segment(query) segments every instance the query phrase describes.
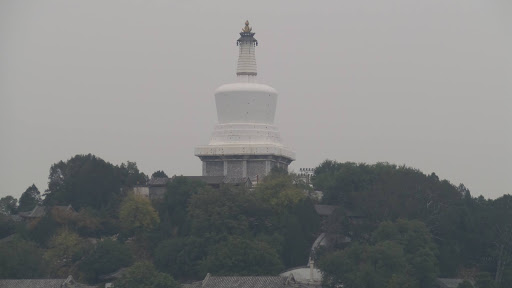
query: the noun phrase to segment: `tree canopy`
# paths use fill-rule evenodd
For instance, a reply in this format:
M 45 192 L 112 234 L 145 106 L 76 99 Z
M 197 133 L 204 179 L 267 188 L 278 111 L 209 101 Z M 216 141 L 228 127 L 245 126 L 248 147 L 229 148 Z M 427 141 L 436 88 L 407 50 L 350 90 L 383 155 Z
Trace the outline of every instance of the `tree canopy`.
M 21 196 L 19 200 L 18 211 L 23 212 L 27 211 L 31 211 L 36 205 L 41 204 L 42 201 L 41 194 L 37 187 L 34 184 L 29 187 L 26 190 Z
M 12 196 L 5 196 L 0 199 L 0 214 L 7 215 L 11 215 L 16 214 L 18 205 L 17 204 L 17 199 Z
M 387 222 L 381 223 L 375 232 L 370 243 L 362 244 L 355 242 L 345 249 L 336 252 L 332 254 L 328 254 L 321 258 L 319 265 L 323 272 L 324 284 L 329 287 L 336 287 L 340 285 L 349 288 L 364 288 L 391 287 L 432 288 L 433 286 L 437 273 L 436 247 L 427 228 L 422 222 L 401 220 L 395 223 Z
M 203 182 L 180 176 L 170 179 L 162 199 L 150 199 L 130 194 L 130 186 L 147 184 L 148 177 L 139 171 L 135 162 L 126 162 L 116 166 L 90 154 L 75 156 L 68 160 L 55 163 L 50 170 L 48 190 L 44 194 L 45 216 L 23 219 L 14 215 L 41 202 L 37 187 L 29 187 L 20 200 L 20 210 L 17 200 L 11 196 L 0 199 L 0 238 L 6 237 L 0 244 L 0 277 L 19 278 L 72 276 L 81 281 L 96 284 L 101 280 L 100 276 L 131 265 L 130 273 L 118 281 L 125 287 L 156 287 L 177 285 L 173 279 L 189 282 L 203 279 L 207 272 L 219 275 L 275 275 L 286 269 L 304 265 L 312 255 L 323 273 L 325 286 L 405 288 L 430 287 L 436 277 L 470 279 L 475 287 L 507 288 L 512 281 L 512 198 L 509 194 L 493 200 L 473 196 L 463 184 L 456 186 L 432 173 L 428 175 L 412 168 L 384 163 L 372 164 L 326 161 L 317 167 L 312 178 L 313 187 L 306 184 L 302 178 L 279 169 L 274 170 L 252 189 L 226 184 L 213 188 Z M 335 205 L 332 215 L 318 217 L 314 204 Z M 328 244 L 311 253 L 311 245 L 323 231 Z M 323 191 L 323 199 L 314 198 L 313 189 Z M 59 205 L 70 205 L 75 209 L 70 211 Z M 154 176 L 164 176 L 163 171 L 155 171 Z
M 45 199 L 44 201 L 46 205 L 66 205 L 71 204 L 74 209 L 78 210 L 85 207 L 90 207 L 99 210 L 113 210 L 121 201 L 123 196 L 121 188 L 133 186 L 137 184 L 144 184 L 147 180 L 147 176 L 140 172 L 137 167 L 135 162 L 130 162 L 124 163 L 118 167 L 93 155 L 90 154 L 86 155 L 77 155 L 65 162 L 61 161 L 53 165 L 50 170 L 48 189 L 45 193 Z
M 134 195 L 128 195 L 122 203 L 119 212 L 119 218 L 121 226 L 129 233 L 139 234 L 145 232 L 149 231 L 156 227 L 160 220 L 157 212 L 152 206 L 150 200 L 142 196 Z

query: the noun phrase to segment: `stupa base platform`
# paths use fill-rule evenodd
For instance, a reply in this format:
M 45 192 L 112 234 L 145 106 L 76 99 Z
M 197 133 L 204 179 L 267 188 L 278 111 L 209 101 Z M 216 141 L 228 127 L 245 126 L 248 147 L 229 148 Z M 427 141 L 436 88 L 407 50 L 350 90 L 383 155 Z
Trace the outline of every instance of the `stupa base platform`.
M 272 155 L 212 155 L 204 156 L 196 155 L 202 160 L 202 176 L 223 176 L 233 178 L 248 177 L 255 183 L 260 180 L 265 176 L 269 174 L 273 167 L 288 169 L 288 165 L 293 161 L 292 159 L 284 156 Z

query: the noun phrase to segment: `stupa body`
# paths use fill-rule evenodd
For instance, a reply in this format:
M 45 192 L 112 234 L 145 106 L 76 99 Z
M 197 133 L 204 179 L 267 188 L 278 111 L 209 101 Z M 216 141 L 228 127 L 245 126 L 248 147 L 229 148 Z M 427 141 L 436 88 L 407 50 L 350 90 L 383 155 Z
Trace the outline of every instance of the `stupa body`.
M 270 86 L 257 83 L 257 73 L 255 55 L 255 48 L 258 43 L 247 21 L 237 42 L 239 49 L 239 56 L 237 68 L 237 74 L 238 82 L 221 86 L 215 92 L 218 121 L 208 145 L 196 147 L 195 153 L 202 161 L 202 176 L 224 176 L 230 178 L 248 177 L 254 180 L 260 179 L 269 173 L 273 167 L 277 167 L 287 169 L 289 164 L 295 159 L 294 152 L 283 146 L 278 128 L 274 124 L 274 120 L 277 102 L 277 91 Z

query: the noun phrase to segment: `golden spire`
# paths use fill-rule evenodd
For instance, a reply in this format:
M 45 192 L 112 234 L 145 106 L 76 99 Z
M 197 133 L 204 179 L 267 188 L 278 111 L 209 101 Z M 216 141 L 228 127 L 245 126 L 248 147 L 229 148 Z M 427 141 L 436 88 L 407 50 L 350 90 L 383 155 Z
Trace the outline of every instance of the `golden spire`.
M 249 21 L 247 20 L 246 19 L 245 26 L 242 30 L 242 32 L 247 33 L 251 32 L 252 30 L 251 26 L 250 28 L 249 25 Z

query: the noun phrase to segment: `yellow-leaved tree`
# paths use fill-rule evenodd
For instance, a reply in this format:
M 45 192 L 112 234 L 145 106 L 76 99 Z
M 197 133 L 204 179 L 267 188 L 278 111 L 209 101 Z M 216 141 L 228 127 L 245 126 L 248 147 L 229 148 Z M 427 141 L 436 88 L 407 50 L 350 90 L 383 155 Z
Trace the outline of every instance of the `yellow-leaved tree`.
M 138 234 L 149 231 L 156 227 L 160 220 L 157 211 L 152 206 L 150 200 L 142 196 L 136 195 L 130 195 L 125 198 L 120 207 L 119 217 L 122 228 L 128 233 Z
M 263 182 L 257 185 L 255 190 L 257 197 L 267 203 L 276 211 L 281 211 L 292 207 L 307 196 L 307 192 L 305 186 L 300 183 L 295 182 L 292 174 L 278 173 L 272 173 L 264 178 Z

